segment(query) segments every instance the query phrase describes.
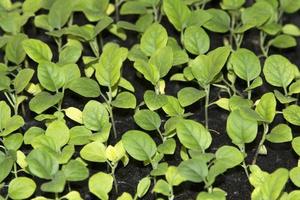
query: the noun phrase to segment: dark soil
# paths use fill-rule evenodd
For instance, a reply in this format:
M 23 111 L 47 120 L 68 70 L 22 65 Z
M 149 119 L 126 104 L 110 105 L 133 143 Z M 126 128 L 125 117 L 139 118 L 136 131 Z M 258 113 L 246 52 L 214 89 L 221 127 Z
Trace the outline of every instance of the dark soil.
M 293 151 L 290 144 L 277 144 L 265 143 L 268 153 L 267 155 L 258 157 L 257 162 L 261 169 L 266 171 L 271 172 L 278 168 L 283 167 L 290 169 L 297 165 L 298 157 Z M 218 177 L 214 186 L 222 188 L 228 193 L 227 199 L 232 200 L 250 200 L 252 188 L 241 166 L 233 169 Z M 150 167 L 144 167 L 142 163 L 131 159 L 129 163 L 126 167 L 119 167 L 116 171 L 116 176 L 119 187 L 119 193 L 117 194 L 112 190 L 110 199 L 115 199 L 123 192 L 135 193 L 136 187 L 140 179 L 148 175 L 150 171 Z M 209 152 L 214 152 L 220 147 L 224 145 L 232 145 L 231 141 L 227 135 L 226 130 L 226 120 L 229 113 L 215 106 L 211 106 L 209 110 L 209 127 L 215 131 L 211 131 L 213 139 Z M 123 71 L 123 76 L 131 82 L 135 87 L 138 103 L 142 101 L 144 92 L 152 87 L 148 82 L 138 77 L 134 70 L 131 62 L 126 60 Z M 132 129 L 139 129 L 133 120 L 133 111 L 127 110 L 115 110 L 116 125 L 118 134 L 118 140 L 111 138 L 112 144 L 119 140 L 123 133 Z M 195 199 L 197 194 L 203 189 L 203 185 L 199 184 L 185 183 L 175 188 L 175 200 L 184 200 Z M 38 38 L 44 41 L 51 46 L 54 53 L 56 50 L 56 45 L 52 38 L 46 35 L 44 31 L 38 29 L 33 26 L 33 21 L 31 18 L 24 29 L 26 34 L 32 38 Z M 128 39 L 124 42 L 106 32 L 103 35 L 104 42 L 114 41 L 129 48 L 139 41 L 140 36 L 133 32 L 127 32 Z M 257 31 L 250 31 L 245 37 L 242 47 L 246 47 L 254 51 L 258 55 L 260 54 L 259 45 L 259 35 Z M 82 110 L 87 100 L 69 91 L 65 95 L 63 107 L 74 106 Z M 272 49 L 271 54 L 276 53 L 282 54 L 290 59 L 296 65 L 300 66 L 299 51 L 300 53 L 300 45 L 295 48 L 284 50 L 276 50 Z M 187 111 L 195 114 L 189 117 L 199 122 L 204 122 L 204 104 L 202 102 L 188 107 Z M 89 193 L 87 181 L 83 182 L 71 183 L 71 188 L 80 191 L 84 199 L 97 199 Z M 33 126 L 43 126 L 41 123 L 34 120 L 35 114 L 28 110 L 28 101 L 25 102 L 26 116 L 23 116 L 26 122 L 24 131 Z M 187 83 L 171 82 L 167 82 L 166 89 L 166 94 L 175 95 Z M 247 163 L 250 164 L 260 139 L 260 134 L 252 144 L 246 146 L 247 155 Z M 211 43 L 211 49 L 222 45 L 222 38 L 226 36 L 209 32 Z M 284 15 L 283 19 L 284 23 L 293 23 L 300 26 L 300 13 L 290 15 Z M 166 158 L 167 162 L 173 165 L 178 165 L 181 161 L 179 153 L 179 148 L 174 155 Z M 178 34 L 165 18 L 162 23 L 168 31 L 169 35 L 179 38 Z M 254 98 L 259 98 L 264 92 L 273 90 L 273 88 L 265 84 L 258 89 L 254 94 Z M 107 170 L 104 164 L 90 164 L 91 175 L 101 170 Z M 83 24 L 87 21 L 82 14 L 76 13 L 74 19 L 76 24 Z M 213 88 L 211 94 L 211 101 L 217 99 L 219 94 L 219 89 Z M 152 200 L 156 197 L 149 191 L 143 200 Z M 87 46 L 82 54 L 86 56 L 93 54 Z M 283 121 L 282 117 L 278 115 L 272 126 Z M 286 190 L 289 191 L 295 188 L 292 184 L 288 182 Z M 294 135 L 299 135 L 300 129 L 293 126 Z M 218 3 L 218 0 L 207 6 L 215 7 Z M 174 67 L 171 72 L 181 71 L 181 68 Z M 83 64 L 80 60 L 79 65 L 83 70 Z M 33 68 L 37 65 L 30 63 Z M 5 189 L 1 189 L 3 193 L 6 193 Z M 124 17 L 125 20 L 136 20 L 130 19 Z M 73 156 L 79 156 L 78 153 Z M 99 97 L 97 100 L 102 101 Z M 72 126 L 75 124 L 68 124 Z

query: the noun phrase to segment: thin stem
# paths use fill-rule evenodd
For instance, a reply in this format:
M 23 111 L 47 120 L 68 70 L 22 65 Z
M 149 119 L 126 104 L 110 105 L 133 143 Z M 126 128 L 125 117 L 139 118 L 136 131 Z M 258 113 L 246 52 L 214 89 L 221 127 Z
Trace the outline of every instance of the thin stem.
M 265 44 L 266 35 L 262 30 L 260 33 L 260 48 L 262 52 L 264 57 L 268 57 L 268 48 L 269 50 L 268 44 L 265 48 L 264 44 Z
M 162 133 L 159 128 L 157 128 L 157 132 L 158 132 L 160 137 L 163 143 L 165 140 L 163 136 Z
M 16 179 L 18 176 L 17 174 L 18 172 L 16 163 L 15 162 L 13 166 L 14 170 L 14 175 Z
M 118 185 L 115 174 L 115 170 L 117 166 L 117 163 L 116 165 L 112 165 L 110 164 L 112 172 L 111 170 L 111 172 L 112 178 L 113 176 L 114 187 L 117 194 L 118 194 Z
M 245 161 L 245 159 L 244 157 L 242 164 L 242 168 L 243 166 L 246 175 L 249 180 L 249 174 L 247 165 Z M 244 154 L 242 155 L 246 155 L 245 150 L 245 145 L 242 145 L 240 148 L 240 151 Z
M 115 0 L 115 19 L 117 23 L 119 20 L 119 4 L 118 0 Z
M 208 85 L 205 89 L 206 94 L 205 99 L 205 126 L 208 130 L 209 125 L 208 127 L 208 111 L 209 103 L 210 89 L 210 85 Z
M 251 100 L 251 95 L 252 91 L 250 90 L 248 90 L 248 99 Z M 250 80 L 247 80 L 247 88 L 251 87 L 250 86 Z
M 257 158 L 259 154 L 259 152 L 264 143 L 266 139 L 266 136 L 268 132 L 268 124 L 264 123 L 263 124 L 264 129 L 263 134 L 257 149 L 256 150 L 252 163 L 253 165 L 256 164 Z
M 117 133 L 115 123 L 113 112 L 113 108 L 111 104 L 112 100 L 112 90 L 110 86 L 109 88 L 108 99 L 107 103 L 109 108 L 109 112 L 111 120 L 113 131 L 114 137 L 116 140 L 117 136 Z

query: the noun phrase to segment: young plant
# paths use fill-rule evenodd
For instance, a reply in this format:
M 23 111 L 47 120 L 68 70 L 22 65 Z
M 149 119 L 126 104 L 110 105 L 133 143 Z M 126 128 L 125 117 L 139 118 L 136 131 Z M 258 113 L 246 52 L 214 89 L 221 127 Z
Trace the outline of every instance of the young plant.
M 194 60 L 190 61 L 188 69 L 189 71 L 196 80 L 201 88 L 203 88 L 205 92 L 205 125 L 207 129 L 208 127 L 208 112 L 210 92 L 210 86 L 217 80 L 220 73 L 228 58 L 231 49 L 229 47 L 223 46 L 225 47 L 220 47 L 211 51 L 206 55 L 201 55 L 197 56 Z

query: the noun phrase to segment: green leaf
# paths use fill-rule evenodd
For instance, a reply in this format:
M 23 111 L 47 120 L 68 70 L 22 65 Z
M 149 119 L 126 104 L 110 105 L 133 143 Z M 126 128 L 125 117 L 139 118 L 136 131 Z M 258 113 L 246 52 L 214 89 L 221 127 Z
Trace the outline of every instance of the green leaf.
M 49 11 L 48 18 L 49 24 L 54 28 L 60 29 L 60 28 L 66 24 L 72 12 L 73 7 L 74 3 L 73 0 L 67 0 L 63 1 L 55 0 L 51 7 Z
M 292 102 L 297 101 L 297 98 L 294 98 L 290 96 L 286 96 L 282 94 L 282 93 L 277 90 L 274 90 L 274 94 L 278 101 L 282 104 L 287 104 Z
M 34 73 L 34 70 L 29 68 L 25 68 L 27 69 L 23 69 L 19 71 L 13 82 L 14 86 L 15 89 L 17 94 L 21 93 L 25 88 L 28 84 L 32 78 Z
M 136 112 L 134 116 L 134 120 L 138 125 L 139 126 L 143 129 L 149 131 L 158 130 L 161 124 L 161 120 L 159 115 L 155 112 L 150 110 L 140 110 Z
M 180 0 L 164 0 L 163 3 L 163 8 L 166 15 L 169 20 L 174 26 L 178 31 L 183 31 L 187 24 L 187 20 L 191 12 L 190 12 L 189 8 L 185 5 L 184 1 Z
M 61 51 L 59 55 L 59 63 L 61 64 L 65 64 L 76 63 L 79 59 L 81 55 L 82 51 L 82 48 L 80 46 L 68 45 L 70 46 L 65 46 Z
M 177 124 L 176 129 L 177 135 L 181 143 L 187 148 L 194 150 L 200 150 L 203 152 L 209 147 L 212 141 L 211 135 L 203 125 L 192 120 L 182 120 Z
M 88 184 L 90 192 L 95 195 L 99 198 L 103 200 L 108 200 L 109 198 L 108 193 L 111 191 L 113 183 L 113 178 L 110 174 L 102 173 L 104 172 L 100 172 L 96 174 L 95 174 L 89 179 L 89 183 Z M 103 184 L 104 183 L 106 184 Z
M 224 33 L 230 30 L 230 17 L 225 11 L 218 9 L 211 8 L 211 9 L 206 10 L 212 17 L 211 19 L 206 22 L 203 26 L 207 29 L 214 32 L 220 33 Z
M 204 86 L 210 84 L 220 72 L 225 64 L 230 53 L 230 48 L 228 47 L 219 47 L 210 52 L 206 55 L 200 55 L 190 62 L 189 66 L 191 67 L 193 75 L 197 80 L 199 82 Z
M 231 65 L 235 73 L 240 78 L 244 80 L 249 82 L 253 80 L 258 77 L 261 71 L 260 61 L 259 60 L 257 56 L 251 51 L 247 49 L 241 48 L 236 51 L 232 53 L 230 58 L 229 61 L 229 65 Z
M 300 156 L 300 137 L 295 137 L 292 141 L 292 146 L 294 151 Z
M 288 94 L 290 95 L 300 93 L 300 80 L 297 80 L 297 81 L 293 83 L 290 85 Z
M 67 181 L 81 181 L 87 179 L 89 175 L 89 171 L 87 167 L 81 162 L 77 160 L 72 160 L 67 163 L 67 164 L 62 167 L 62 171 L 64 174 Z
M 256 107 L 255 111 L 263 118 L 265 122 L 270 123 L 272 122 L 275 116 L 276 112 L 276 101 L 275 97 L 273 93 L 269 92 L 264 94 L 259 101 L 259 102 Z
M 239 110 L 235 110 L 230 113 L 230 114 L 227 120 L 227 128 L 226 126 L 228 136 L 229 136 L 234 144 L 239 145 L 252 142 L 256 137 L 257 133 L 258 126 L 257 121 L 256 121 L 252 119 L 246 118 L 242 116 Z
M 106 147 L 105 146 L 103 143 L 96 141 L 88 144 L 83 147 L 80 152 L 80 156 L 84 159 L 93 162 L 106 162 L 107 160 L 105 154 Z
M 220 189 L 214 188 L 212 192 L 201 192 L 197 195 L 197 199 L 195 200 L 226 200 L 227 193 Z
M 184 114 L 184 110 L 181 106 L 177 98 L 176 98 L 172 96 L 167 96 L 167 103 L 162 107 L 164 111 L 164 112 L 170 116 L 182 116 Z
M 0 91 L 5 90 L 9 90 L 10 88 L 11 81 L 10 78 L 2 74 L 0 74 Z
M 113 19 L 109 17 L 106 16 L 97 23 L 94 30 L 94 35 L 96 36 L 100 33 L 111 24 L 113 23 Z
M 286 48 L 295 47 L 297 45 L 297 41 L 296 40 L 293 36 L 282 34 L 277 36 L 269 42 L 269 44 L 275 47 L 280 48 Z
M 39 40 L 35 39 L 27 39 L 22 42 L 24 50 L 29 57 L 36 62 L 39 63 L 46 61 L 51 61 L 52 57 L 52 53 L 51 50 L 47 44 Z
M 73 80 L 69 83 L 67 84 L 67 88 L 78 94 L 79 94 L 84 97 L 88 97 L 93 98 L 100 96 L 100 88 L 97 82 L 91 79 L 85 77 L 81 77 Z
M 165 174 L 167 182 L 172 186 L 177 186 L 181 184 L 184 180 L 184 179 L 180 174 L 178 168 L 174 166 L 169 166 L 171 167 L 168 167 L 166 174 Z
M 3 156 L 3 160 L 0 156 L 0 182 L 2 182 L 10 173 L 12 169 L 13 165 L 15 162 L 15 161 L 11 155 L 5 155 L 7 156 Z
M 250 25 L 250 27 L 254 27 L 254 26 L 258 27 L 262 25 L 270 18 L 271 18 L 274 13 L 274 9 L 273 8 L 269 3 L 264 1 L 260 1 L 255 3 L 251 6 L 245 9 L 242 13 L 241 18 L 244 25 Z
M 38 69 L 37 74 L 40 84 L 45 88 L 50 91 L 56 91 L 62 87 L 65 83 L 65 77 L 61 68 L 57 65 L 53 63 L 49 62 L 43 62 L 38 65 Z
M 125 133 L 122 137 L 122 142 L 124 146 L 124 147 L 128 153 L 130 155 L 135 159 L 141 161 L 150 161 L 156 152 L 157 148 L 155 143 L 151 137 L 145 133 L 141 131 L 134 130 L 130 130 Z
M 142 15 L 147 13 L 147 4 L 145 2 L 139 1 L 126 1 L 122 6 L 120 10 L 120 14 L 124 15 L 137 14 Z
M 231 10 L 236 10 L 240 8 L 245 2 L 245 0 L 222 0 L 221 7 L 222 9 Z
M 31 179 L 26 177 L 19 177 L 14 179 L 9 183 L 8 190 L 8 196 L 13 199 L 26 199 L 33 195 L 34 191 L 36 190 L 36 186 L 35 182 Z
M 84 123 L 85 127 L 91 130 L 96 131 L 101 131 L 105 125 L 106 124 L 109 122 L 109 118 L 108 113 L 104 105 L 99 102 L 92 100 L 85 105 L 85 106 L 82 113 L 83 125 Z
M 23 4 L 22 3 L 22 8 L 23 12 L 28 13 L 34 13 L 39 10 L 42 6 L 42 0 L 25 0 Z
M 167 75 L 171 68 L 173 63 L 173 55 L 172 48 L 167 46 L 165 47 L 163 47 L 157 50 L 152 54 L 150 59 L 149 61 L 149 65 L 153 65 L 158 69 L 160 76 L 160 78 L 162 78 Z
M 285 34 L 293 36 L 300 36 L 300 30 L 298 26 L 293 24 L 285 24 L 282 28 L 282 32 Z
M 52 179 L 58 170 L 59 166 L 57 159 L 52 156 L 51 154 L 44 150 L 40 149 L 33 149 L 29 154 L 26 159 L 26 160 L 28 164 L 29 171 L 34 175 L 40 178 L 45 179 Z
M 15 133 L 17 134 L 12 134 L 8 136 L 4 137 L 3 142 L 4 145 L 6 149 L 11 150 L 17 151 L 22 145 L 23 143 L 23 135 L 20 133 Z
M 177 94 L 179 102 L 181 105 L 181 106 L 185 107 L 191 105 L 196 102 L 200 99 L 206 96 L 206 95 L 205 91 L 196 89 L 197 88 L 190 87 L 186 87 L 182 89 L 177 93 Z
M 90 130 L 83 126 L 76 126 L 70 129 L 70 139 L 68 143 L 68 144 L 75 145 L 84 145 L 90 142 L 89 138 L 92 136 L 92 132 Z
M 144 94 L 144 99 L 145 103 L 150 110 L 156 110 L 160 108 L 169 102 L 167 96 L 161 94 L 157 94 L 153 91 L 151 90 L 147 90 Z
M 113 43 L 108 43 L 103 47 L 103 51 L 100 57 L 99 62 L 95 64 L 96 72 L 96 77 L 99 84 L 104 86 L 111 87 L 115 85 L 119 80 L 121 76 L 121 71 L 122 65 L 125 60 L 127 57 L 128 50 L 126 48 L 120 47 L 117 44 Z
M 164 180 L 160 179 L 161 180 L 158 180 L 154 186 L 153 191 L 153 192 L 165 195 L 165 196 L 169 196 L 171 195 L 171 191 L 168 183 Z
M 293 137 L 292 135 L 292 131 L 290 127 L 288 125 L 284 124 L 278 124 L 278 125 L 274 127 L 271 131 L 266 137 L 267 140 L 273 143 L 280 143 L 292 141 Z
M 201 27 L 197 26 L 191 26 L 187 28 L 186 27 L 184 34 L 184 39 L 183 37 L 185 47 L 189 52 L 193 54 L 198 55 L 206 53 L 209 49 L 210 45 L 210 41 L 209 37 L 205 31 Z
M 122 92 L 118 94 L 116 98 L 112 101 L 112 106 L 119 108 L 129 108 L 134 109 L 136 106 L 136 99 L 134 95 L 132 93 L 128 92 Z
M 300 187 L 300 178 L 299 180 L 300 174 L 300 167 L 294 167 L 294 169 L 293 167 L 289 173 L 290 178 L 293 183 L 298 187 Z
M 151 63 L 147 63 L 146 61 L 142 60 L 137 60 L 134 64 L 135 69 L 139 72 L 144 75 L 144 78 L 152 83 L 152 85 L 156 86 L 158 84 L 160 77 L 159 70 L 155 65 Z
M 145 53 L 147 56 L 151 56 L 156 50 L 166 46 L 168 39 L 168 35 L 166 29 L 161 25 L 157 23 L 155 23 L 148 27 L 144 33 L 141 38 L 140 47 L 144 54 Z
M 71 64 L 64 64 L 62 67 L 62 71 L 64 75 L 65 83 L 65 87 L 67 88 L 69 83 L 76 79 L 80 78 L 81 75 L 79 67 L 75 64 L 69 63 Z
M 15 131 L 21 127 L 25 124 L 24 119 L 22 117 L 18 115 L 15 115 L 11 117 L 7 120 L 7 124 L 6 122 L 4 129 L 5 127 L 4 131 L 1 130 L 0 136 L 6 136 Z
M 178 167 L 179 174 L 185 178 L 187 180 L 195 183 L 199 183 L 203 181 L 208 174 L 208 167 L 204 161 L 200 159 L 194 158 L 193 158 L 181 162 Z
M 26 54 L 23 48 L 22 47 L 22 43 L 26 38 L 27 40 L 27 36 L 23 34 L 17 34 L 17 35 L 10 37 L 10 39 L 6 45 L 5 52 L 6 53 L 5 55 L 8 60 L 18 65 L 24 61 Z
M 50 182 L 43 183 L 41 186 L 41 190 L 45 192 L 59 193 L 63 192 L 64 188 L 65 188 L 66 180 L 64 175 L 62 171 L 58 171 Z
M 59 149 L 68 143 L 70 135 L 69 130 L 67 126 L 63 121 L 57 120 L 53 122 L 47 127 L 45 134 L 46 135 L 52 138 L 56 145 L 58 149 Z
M 300 8 L 300 1 L 298 0 L 280 0 L 280 3 L 282 8 L 284 12 L 289 13 L 293 13 L 299 10 Z
M 163 142 L 163 143 L 158 146 L 158 152 L 162 153 L 163 154 L 167 154 L 171 155 L 174 154 L 176 147 L 176 143 L 175 139 L 171 138 L 168 139 Z
M 33 97 L 29 103 L 29 109 L 39 114 L 43 112 L 49 108 L 55 105 L 56 104 L 62 99 L 63 95 L 60 93 L 54 94 L 56 95 L 51 95 L 50 93 L 46 92 L 40 92 L 40 93 Z
M 146 177 L 142 179 L 141 179 L 138 184 L 137 189 L 137 196 L 140 198 L 142 198 L 148 191 L 151 184 L 151 180 L 150 177 Z
M 270 55 L 266 60 L 264 65 L 263 72 L 265 76 L 266 81 L 270 84 L 274 86 L 286 88 L 292 81 L 294 78 L 294 67 L 292 63 L 286 58 L 280 55 Z
M 283 115 L 286 120 L 290 123 L 294 125 L 300 126 L 300 106 L 296 105 L 291 105 L 289 106 L 284 109 L 283 110 Z

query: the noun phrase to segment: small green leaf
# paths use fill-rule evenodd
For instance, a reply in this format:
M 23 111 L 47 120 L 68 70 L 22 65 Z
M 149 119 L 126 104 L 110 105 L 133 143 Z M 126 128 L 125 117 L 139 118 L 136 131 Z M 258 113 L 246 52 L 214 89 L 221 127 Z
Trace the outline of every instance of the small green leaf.
M 165 154 L 169 154 L 170 155 L 174 154 L 176 147 L 176 143 L 175 139 L 171 138 L 168 139 L 158 146 L 158 152 Z
M 226 126 L 228 136 L 229 136 L 234 144 L 238 145 L 252 142 L 256 137 L 257 133 L 258 126 L 257 121 L 243 117 L 240 112 L 239 110 L 235 110 L 230 113 L 230 114 L 227 120 L 227 128 Z
M 173 55 L 172 48 L 167 46 L 165 47 L 163 47 L 157 50 L 152 54 L 150 59 L 149 61 L 149 65 L 154 65 L 157 69 L 159 72 L 160 78 L 162 78 L 167 75 L 171 68 L 173 63 Z
M 45 179 L 52 179 L 58 170 L 59 166 L 57 159 L 52 156 L 51 154 L 44 150 L 38 149 L 33 149 L 29 154 L 26 159 L 26 160 L 28 164 L 29 171 L 34 175 L 40 178 Z
M 160 117 L 156 112 L 149 110 L 140 110 L 136 112 L 134 116 L 134 120 L 139 126 L 145 130 L 150 131 L 156 130 L 159 129 L 160 125 L 161 125 L 161 121 Z
M 300 36 L 300 31 L 299 27 L 293 24 L 285 24 L 282 28 L 283 33 L 288 35 L 295 36 Z
M 176 98 L 172 96 L 167 96 L 167 103 L 162 107 L 165 113 L 169 115 L 170 116 L 182 116 L 184 113 L 184 108 L 182 108 L 177 98 Z
M 300 167 L 294 167 L 289 173 L 290 178 L 293 183 L 298 187 L 300 187 L 300 178 L 299 180 L 300 174 Z
M 60 148 L 66 144 L 69 140 L 70 134 L 69 135 L 69 130 L 65 123 L 62 121 L 57 120 L 57 121 L 52 122 L 47 128 L 45 134 L 46 135 L 52 138 L 55 143 L 58 149 L 59 148 Z
M 56 0 L 52 5 L 50 8 L 48 16 L 48 20 L 50 25 L 54 28 L 55 28 L 59 29 L 66 24 L 72 12 L 73 6 L 74 5 L 73 0 L 58 1 Z
M 100 94 L 100 88 L 96 81 L 93 80 L 85 77 L 81 77 L 71 81 L 67 86 L 67 88 L 82 96 L 91 98 L 98 97 Z
M 259 60 L 257 56 L 251 51 L 247 49 L 241 48 L 236 51 L 232 53 L 230 58 L 229 61 L 229 65 L 231 65 L 234 71 L 237 75 L 239 77 L 244 80 L 249 82 L 258 77 L 261 71 L 260 61 Z
M 284 124 L 278 124 L 278 125 L 274 127 L 271 131 L 266 137 L 267 140 L 273 143 L 280 143 L 292 141 L 293 137 L 292 135 L 292 131 L 290 127 L 288 125 Z
M 191 87 L 186 87 L 182 89 L 177 93 L 177 94 L 179 102 L 181 105 L 181 106 L 185 107 L 190 105 L 196 102 L 200 99 L 206 96 L 206 94 L 204 90 L 199 90 L 195 88 Z
M 146 177 L 142 179 L 141 179 L 138 184 L 137 189 L 137 196 L 140 198 L 142 198 L 148 191 L 151 184 L 151 180 L 150 177 Z
M 62 99 L 63 95 L 60 93 L 54 94 L 56 95 L 51 95 L 50 93 L 46 92 L 41 92 L 34 97 L 33 97 L 29 103 L 29 109 L 39 114 L 43 112 L 49 108 L 55 105 L 56 104 Z
M 269 92 L 270 93 L 265 93 L 261 98 L 258 103 L 255 110 L 265 121 L 265 122 L 270 123 L 272 122 L 275 116 L 276 112 L 276 101 L 275 97 L 273 93 Z
M 165 174 L 167 182 L 172 186 L 177 186 L 181 184 L 184 180 L 184 179 L 180 174 L 178 168 L 174 166 L 169 166 L 171 167 L 168 167 L 166 174 Z
M 8 194 L 10 198 L 15 199 L 26 199 L 33 195 L 34 191 L 36 190 L 36 186 L 35 182 L 31 179 L 26 177 L 19 177 L 14 179 L 9 183 L 8 190 Z
M 14 87 L 16 91 L 17 94 L 21 93 L 23 91 L 30 81 L 34 73 L 34 70 L 32 69 L 26 68 L 28 69 L 23 69 L 19 71 L 13 83 L 14 83 Z
M 156 94 L 154 91 L 148 90 L 144 93 L 144 99 L 145 103 L 150 110 L 156 110 L 160 108 L 166 104 L 167 104 L 168 100 L 167 96 L 160 94 Z
M 163 9 L 166 14 L 166 15 L 169 20 L 174 26 L 178 31 L 182 31 L 186 26 L 187 24 L 187 20 L 191 12 L 188 7 L 189 6 L 185 5 L 184 1 L 180 0 L 164 0 L 163 5 Z
M 134 109 L 136 106 L 136 99 L 134 95 L 132 93 L 128 92 L 120 92 L 122 93 L 118 94 L 114 101 L 112 101 L 112 106 L 119 108 L 129 108 Z
M 65 81 L 65 77 L 63 72 L 61 68 L 57 65 L 53 63 L 49 62 L 43 62 L 39 64 L 38 67 L 37 75 L 41 85 L 45 88 L 50 91 L 57 91 L 64 85 Z
M 203 152 L 209 147 L 212 141 L 211 135 L 210 134 L 203 125 L 194 121 L 190 120 L 181 120 L 176 127 L 176 129 L 177 135 L 181 143 L 187 148 L 194 150 L 200 150 Z
M 111 191 L 113 183 L 113 178 L 110 174 L 102 173 L 104 172 L 100 172 L 96 174 L 95 174 L 89 179 L 89 183 L 88 184 L 90 192 L 95 195 L 99 198 L 103 200 L 108 200 L 109 198 L 108 193 Z M 104 183 L 106 184 L 103 184 Z
M 67 181 L 81 181 L 87 179 L 89 175 L 89 171 L 87 167 L 81 162 L 77 160 L 72 160 L 67 163 L 67 164 L 62 167 L 62 171 L 64 174 Z
M 182 161 L 178 167 L 179 174 L 185 178 L 185 180 L 191 181 L 192 182 L 199 183 L 203 181 L 208 174 L 208 167 L 204 161 L 200 159 L 194 158 L 188 160 Z
M 203 54 L 207 52 L 209 49 L 210 45 L 210 41 L 209 37 L 205 31 L 201 27 L 197 26 L 191 26 L 187 28 L 184 33 L 184 45 L 187 50 L 191 53 L 197 55 Z
M 160 179 L 160 181 L 159 179 L 155 185 L 154 184 L 153 192 L 165 195 L 165 196 L 169 196 L 171 195 L 171 191 L 168 183 L 164 180 Z
M 98 131 L 102 130 L 106 123 L 107 124 L 109 120 L 109 118 L 108 113 L 104 105 L 99 102 L 98 102 L 94 100 L 90 100 L 85 106 L 82 113 L 83 125 L 84 123 L 85 127 L 89 129 L 94 131 Z
M 141 161 L 150 161 L 156 152 L 157 148 L 155 143 L 151 137 L 145 133 L 141 131 L 134 130 L 130 130 L 125 133 L 122 137 L 122 142 L 127 152 L 135 159 Z
M 296 40 L 293 36 L 282 34 L 277 36 L 269 42 L 269 44 L 275 47 L 280 48 L 286 48 L 295 47 L 297 45 L 297 41 Z
M 84 159 L 93 162 L 106 162 L 107 158 L 106 160 L 105 152 L 106 148 L 104 144 L 100 142 L 96 141 L 88 144 L 83 147 L 80 152 L 80 156 Z
M 54 176 L 50 182 L 43 183 L 41 186 L 41 190 L 45 192 L 59 193 L 63 192 L 64 188 L 65 188 L 66 180 L 64 175 L 62 171 L 58 171 Z
M 140 46 L 141 50 L 148 56 L 151 56 L 156 50 L 166 46 L 168 40 L 168 36 L 167 32 L 163 26 L 157 23 L 154 23 L 154 24 L 148 27 L 142 36 Z
M 286 120 L 290 123 L 294 125 L 300 126 L 300 106 L 296 105 L 291 105 L 287 107 L 288 108 L 283 109 L 283 115 Z
M 214 32 L 220 33 L 224 33 L 230 30 L 230 18 L 228 14 L 224 11 L 219 9 L 210 8 L 212 9 L 205 10 L 213 17 L 211 19 L 206 22 L 203 26 L 207 29 Z
M 39 40 L 35 39 L 27 39 L 22 42 L 24 50 L 29 57 L 36 62 L 39 63 L 46 61 L 51 61 L 52 57 L 52 53 L 51 50 L 47 44 Z
M 263 72 L 268 83 L 274 86 L 286 88 L 292 81 L 294 78 L 294 68 L 292 63 L 286 58 L 280 55 L 270 55 L 266 60 L 264 65 Z
M 6 53 L 5 55 L 9 61 L 10 61 L 18 65 L 24 61 L 26 54 L 24 50 L 21 46 L 22 46 L 22 42 L 27 39 L 27 36 L 24 34 L 18 34 L 16 35 L 11 37 L 7 44 L 6 43 L 5 53 Z

